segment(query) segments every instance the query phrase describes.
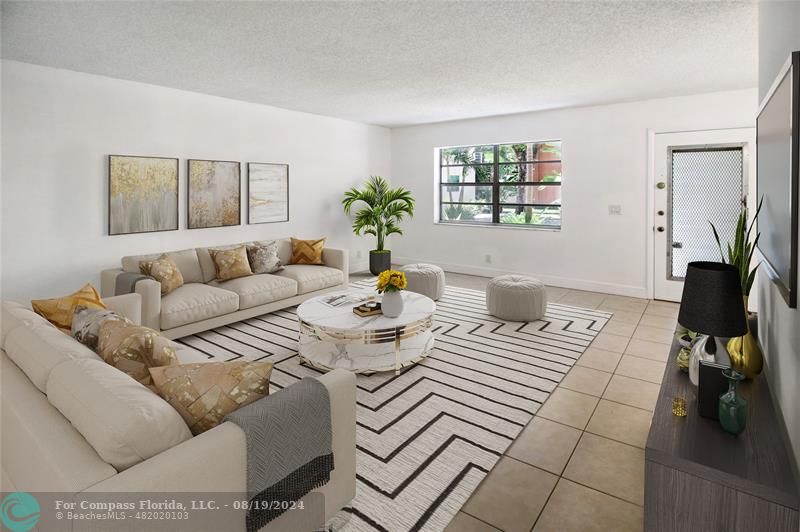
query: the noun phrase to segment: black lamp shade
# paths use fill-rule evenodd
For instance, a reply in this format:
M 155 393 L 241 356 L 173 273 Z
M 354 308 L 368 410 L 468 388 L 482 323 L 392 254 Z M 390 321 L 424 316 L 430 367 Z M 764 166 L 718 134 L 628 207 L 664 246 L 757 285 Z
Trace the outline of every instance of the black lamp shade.
M 720 337 L 736 337 L 746 335 L 747 327 L 738 269 L 732 265 L 714 262 L 690 262 L 688 266 L 685 278 L 678 320 L 680 324 L 690 330 L 703 334 Z

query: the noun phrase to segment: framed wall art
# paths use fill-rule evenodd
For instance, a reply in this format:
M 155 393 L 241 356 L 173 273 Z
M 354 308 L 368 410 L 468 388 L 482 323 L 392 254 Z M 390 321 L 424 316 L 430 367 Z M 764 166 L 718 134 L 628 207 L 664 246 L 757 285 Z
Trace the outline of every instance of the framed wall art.
M 248 163 L 248 224 L 255 224 L 281 222 L 289 221 L 289 164 L 265 163 Z
M 188 164 L 188 229 L 194 229 L 240 225 L 241 221 L 241 189 L 240 162 L 189 159 Z
M 108 164 L 108 235 L 115 235 L 178 230 L 178 158 L 172 158 L 120 155 L 109 155 Z

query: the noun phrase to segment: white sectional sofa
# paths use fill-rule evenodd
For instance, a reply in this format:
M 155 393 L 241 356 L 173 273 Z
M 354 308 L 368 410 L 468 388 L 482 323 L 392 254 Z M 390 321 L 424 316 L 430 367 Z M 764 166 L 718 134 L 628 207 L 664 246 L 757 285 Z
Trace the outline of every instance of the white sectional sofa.
M 0 340 L 0 358 L 2 413 L 2 491 L 81 493 L 96 492 L 170 492 L 247 493 L 245 433 L 236 425 L 226 422 L 193 438 L 179 414 L 163 399 L 124 373 L 102 361 L 98 355 L 58 329 L 28 308 L 15 303 L 2 303 L 2 336 Z M 330 393 L 334 467 L 330 482 L 305 496 L 319 507 L 319 495 L 324 496 L 324 517 L 319 513 L 286 512 L 262 530 L 315 530 L 355 496 L 355 379 L 351 373 L 337 370 L 318 377 Z M 141 298 L 137 293 L 102 299 L 109 308 L 139 323 Z M 207 361 L 206 357 L 186 346 L 174 344 L 180 363 Z M 245 515 L 242 511 L 226 530 L 245 530 Z
M 165 337 L 174 339 L 296 305 L 311 297 L 330 291 L 347 287 L 349 280 L 348 254 L 344 250 L 325 248 L 322 255 L 323 265 L 289 265 L 291 257 L 291 241 L 287 238 L 277 240 L 279 257 L 285 268 L 273 274 L 259 274 L 221 282 L 215 280 L 215 268 L 208 249 L 230 249 L 250 242 L 125 257 L 121 259 L 121 268 L 105 270 L 101 273 L 101 297 L 114 296 L 116 277 L 123 272 L 139 273 L 139 262 L 155 259 L 164 253 L 172 258 L 180 270 L 185 284 L 162 298 L 159 283 L 154 280 L 138 281 L 134 290 L 142 296 L 142 325 L 161 331 Z

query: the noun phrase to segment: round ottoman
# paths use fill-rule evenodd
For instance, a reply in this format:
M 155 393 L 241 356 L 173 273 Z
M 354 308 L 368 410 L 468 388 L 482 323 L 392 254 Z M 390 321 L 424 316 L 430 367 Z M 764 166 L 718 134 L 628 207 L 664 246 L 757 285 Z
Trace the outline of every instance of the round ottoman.
M 437 300 L 444 294 L 445 286 L 445 275 L 443 270 L 439 267 L 431 264 L 418 263 L 403 266 L 399 269 L 405 273 L 407 280 L 407 290 L 427 296 L 433 300 Z
M 489 281 L 486 291 L 486 305 L 490 314 L 507 321 L 523 322 L 536 321 L 546 314 L 547 298 L 544 284 L 538 280 L 530 277 L 519 275 L 502 275 Z

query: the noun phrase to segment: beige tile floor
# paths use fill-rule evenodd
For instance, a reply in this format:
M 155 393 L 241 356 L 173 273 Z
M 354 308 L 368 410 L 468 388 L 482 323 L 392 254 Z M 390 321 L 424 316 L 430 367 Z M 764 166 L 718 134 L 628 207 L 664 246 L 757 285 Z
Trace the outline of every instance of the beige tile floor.
M 641 531 L 643 527 L 644 447 L 676 323 L 678 304 L 553 287 L 548 287 L 548 301 L 612 312 L 612 318 L 470 498 L 448 528 L 448 532 L 544 532 Z M 484 290 L 489 278 L 447 273 L 447 285 Z

